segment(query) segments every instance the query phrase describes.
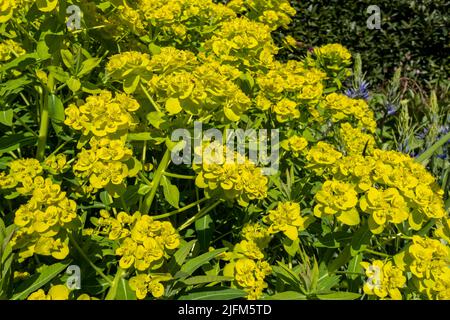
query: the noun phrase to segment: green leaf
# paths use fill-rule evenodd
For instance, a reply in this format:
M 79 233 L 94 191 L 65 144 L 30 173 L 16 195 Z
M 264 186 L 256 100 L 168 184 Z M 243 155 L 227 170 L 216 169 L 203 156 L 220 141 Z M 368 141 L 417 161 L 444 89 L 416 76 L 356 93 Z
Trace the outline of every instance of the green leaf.
M 195 221 L 195 227 L 197 234 L 197 238 L 199 239 L 200 249 L 205 251 L 208 247 L 210 243 L 213 234 L 214 226 L 213 220 L 212 220 L 210 215 L 208 214 Z
M 298 251 L 299 249 L 299 239 L 297 238 L 296 240 L 292 240 L 287 237 L 283 237 L 283 246 L 286 252 L 292 257 L 294 257 Z
M 37 138 L 30 133 L 24 133 L 20 134 L 15 134 L 5 135 L 1 137 L 0 138 L 0 155 L 1 155 L 6 152 L 13 151 L 21 147 L 33 144 L 35 143 Z
M 71 77 L 66 81 L 67 85 L 72 92 L 76 92 L 80 90 L 81 86 L 81 81 L 74 77 Z
M 165 108 L 168 112 L 168 113 L 172 115 L 177 114 L 182 111 L 182 108 L 179 99 L 175 98 L 171 98 L 167 99 L 165 104 Z
M 72 70 L 74 66 L 74 59 L 73 55 L 70 51 L 66 49 L 62 49 L 60 52 L 64 65 L 70 70 Z
M 341 231 L 337 231 L 337 232 L 328 233 L 324 236 L 318 238 L 318 239 L 314 244 L 314 246 L 318 248 L 322 247 L 329 248 L 338 248 L 342 246 L 353 239 L 354 235 L 350 233 Z
M 49 116 L 51 120 L 52 126 L 58 136 L 63 130 L 63 125 L 65 118 L 64 107 L 62 101 L 55 95 L 50 93 L 49 98 Z
M 241 298 L 245 297 L 247 294 L 244 290 L 230 288 L 224 287 L 216 287 L 214 288 L 207 288 L 199 290 L 193 290 L 188 294 L 180 296 L 177 300 L 229 300 Z
M 120 278 L 116 294 L 115 300 L 136 300 L 136 296 L 134 291 L 132 290 L 131 289 L 127 280 L 123 278 Z
M 372 235 L 371 231 L 369 229 L 367 224 L 365 224 L 353 234 L 353 238 L 351 244 L 350 251 L 352 256 L 354 256 L 365 249 L 370 242 L 371 237 Z
M 360 265 L 361 260 L 362 262 L 363 257 L 361 253 L 352 258 L 349 263 L 348 266 L 347 271 L 352 273 L 347 274 L 347 278 L 354 280 L 357 278 L 358 278 L 358 274 L 352 274 L 355 273 L 360 273 L 362 272 L 362 268 Z
M 360 297 L 361 295 L 357 293 L 349 292 L 332 292 L 334 293 L 324 294 L 318 294 L 317 297 L 321 300 L 354 300 Z
M 231 281 L 235 278 L 231 277 L 212 275 L 204 275 L 202 276 L 196 276 L 188 278 L 182 281 L 185 285 L 194 285 L 207 283 L 220 282 L 227 281 Z
M 132 94 L 136 89 L 140 82 L 140 77 L 138 76 L 129 76 L 124 80 L 123 87 L 124 91 L 128 94 Z
M 436 151 L 448 141 L 450 140 L 450 132 L 445 135 L 433 145 L 430 147 L 428 149 L 415 159 L 415 161 L 420 163 L 424 163 L 431 158 Z
M 14 113 L 13 109 L 9 109 L 5 110 L 0 110 L 0 123 L 1 123 L 7 126 L 12 126 L 13 122 L 13 117 Z
M 303 294 L 299 292 L 293 291 L 286 291 L 284 292 L 279 293 L 269 296 L 267 296 L 263 299 L 266 300 L 307 300 L 307 297 Z
M 192 249 L 197 240 L 193 240 L 185 243 L 180 246 L 180 247 L 174 254 L 172 258 L 169 262 L 168 265 L 168 269 L 171 274 L 175 274 L 176 271 L 182 266 L 188 255 Z
M 88 58 L 81 63 L 81 67 L 79 72 L 77 74 L 78 77 L 80 78 L 86 74 L 90 72 L 96 67 L 99 65 L 102 59 L 100 58 Z
M 333 261 L 329 264 L 328 269 L 329 272 L 332 273 L 337 270 L 348 262 L 351 258 L 350 250 L 350 246 L 346 246 Z
M 180 270 L 181 276 L 188 276 L 192 274 L 199 268 L 214 258 L 221 253 L 227 251 L 227 248 L 220 248 L 222 249 L 217 249 L 210 252 L 205 253 L 188 261 L 182 266 Z
M 14 294 L 11 299 L 14 300 L 20 300 L 27 299 L 28 295 L 42 287 L 48 283 L 59 274 L 64 270 L 65 270 L 70 263 L 70 261 L 65 262 L 59 262 L 49 266 L 45 266 L 41 269 L 40 273 L 34 275 L 30 278 L 21 283 L 16 289 Z
M 179 200 L 180 194 L 178 189 L 175 185 L 171 184 L 170 180 L 165 176 L 161 176 L 161 184 L 163 188 L 164 197 L 169 204 L 176 208 L 179 208 Z

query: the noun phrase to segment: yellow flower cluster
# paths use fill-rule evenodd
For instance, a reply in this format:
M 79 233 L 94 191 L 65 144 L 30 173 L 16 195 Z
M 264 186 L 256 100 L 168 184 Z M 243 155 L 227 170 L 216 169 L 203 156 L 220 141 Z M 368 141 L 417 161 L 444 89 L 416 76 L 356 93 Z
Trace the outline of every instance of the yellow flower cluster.
M 301 216 L 300 211 L 300 207 L 299 203 L 293 202 L 280 202 L 276 209 L 269 211 L 268 215 L 263 218 L 263 221 L 269 225 L 268 231 L 271 235 L 279 232 L 283 232 L 289 239 L 294 240 L 298 239 L 298 233 L 306 229 L 310 223 L 312 223 L 314 219 L 310 216 Z
M 98 138 L 92 137 L 90 141 L 91 150 L 83 148 L 77 155 L 77 162 L 73 165 L 73 170 L 76 176 L 83 178 L 88 180 L 93 188 L 98 189 L 113 185 L 119 185 L 123 183 L 126 178 L 135 174 L 135 172 L 130 171 L 128 161 L 132 155 L 132 150 L 127 148 L 123 139 Z
M 44 290 L 40 289 L 32 293 L 28 296 L 27 300 L 68 300 L 69 298 L 70 290 L 64 285 L 53 285 L 49 290 L 47 295 Z
M 6 62 L 10 60 L 15 57 L 18 57 L 25 54 L 26 52 L 18 43 L 12 40 L 8 39 L 0 43 L 0 62 Z M 1 4 L 0 7 L 1 9 Z
M 193 169 L 198 173 L 195 182 L 197 187 L 205 189 L 205 193 L 211 196 L 216 196 L 223 197 L 227 200 L 236 200 L 239 205 L 243 206 L 247 206 L 251 200 L 260 200 L 267 197 L 268 186 L 268 178 L 262 174 L 262 170 L 249 160 L 238 153 L 233 151 L 234 157 L 228 161 L 226 147 L 220 145 L 212 150 L 208 147 L 203 150 L 203 160 L 200 165 L 194 164 Z M 217 148 L 222 149 L 222 154 L 215 152 Z M 209 149 L 212 155 L 207 155 Z
M 349 121 L 356 121 L 357 127 L 369 131 L 370 133 L 374 133 L 376 128 L 376 123 L 373 112 L 365 101 L 361 99 L 354 99 L 350 98 L 345 95 L 337 93 L 331 93 L 325 97 L 323 101 L 320 102 L 319 109 L 324 112 L 324 117 L 327 119 L 331 118 L 332 122 Z
M 373 135 L 362 132 L 360 128 L 355 128 L 349 123 L 342 123 L 339 132 L 347 155 L 353 155 L 351 154 L 361 155 L 372 155 L 375 147 L 375 140 Z
M 285 140 L 283 140 L 280 144 L 282 148 L 286 150 L 291 152 L 294 156 L 295 157 L 299 157 L 302 152 L 304 151 L 308 144 L 308 141 L 304 138 L 300 136 L 296 135 L 294 135 Z
M 331 174 L 337 182 L 341 182 L 352 189 L 352 203 L 359 197 L 359 209 L 364 213 L 369 214 L 369 227 L 372 233 L 378 234 L 382 232 L 389 223 L 398 224 L 408 221 L 409 226 L 414 230 L 419 230 L 426 221 L 433 218 L 438 219 L 446 216 L 442 196 L 443 192 L 438 186 L 434 178 L 423 165 L 417 163 L 407 155 L 394 151 L 387 151 L 374 149 L 372 155 L 363 156 L 359 154 L 351 154 L 345 157 L 330 156 L 335 151 L 319 153 L 316 159 L 322 156 L 326 159 L 327 154 L 332 161 L 321 161 L 324 165 L 322 173 L 326 176 Z M 317 146 L 312 148 L 307 157 L 309 161 L 313 160 L 314 151 Z M 331 199 L 328 190 L 323 196 L 322 205 L 325 205 L 326 198 Z M 330 182 L 325 186 L 330 187 Z M 316 201 L 322 196 L 316 197 Z
M 425 293 L 429 299 L 450 300 L 450 248 L 441 243 L 439 240 L 418 236 L 413 236 L 411 245 L 405 250 L 394 257 L 395 262 L 401 270 L 409 272 L 413 275 L 413 282 L 420 292 Z
M 358 195 L 354 188 L 351 184 L 335 180 L 329 180 L 324 182 L 320 191 L 316 192 L 315 199 L 317 203 L 314 209 L 314 214 L 316 217 L 323 218 L 327 216 L 336 216 L 336 219 L 346 225 L 358 225 L 360 222 L 360 217 L 356 206 L 358 203 Z
M 321 68 L 327 71 L 331 71 L 334 76 L 337 73 L 351 65 L 351 53 L 346 48 L 339 44 L 328 44 L 314 49 L 314 51 L 316 62 Z
M 271 34 L 271 28 L 264 24 L 250 20 L 245 17 L 240 17 L 222 23 L 220 27 L 209 40 L 206 41 L 204 45 L 208 55 L 212 55 L 218 61 L 247 69 L 253 69 L 257 67 L 265 67 L 269 66 L 273 63 L 274 57 L 278 50 L 273 41 Z
M 150 293 L 153 297 L 157 298 L 161 297 L 164 293 L 164 287 L 160 282 L 168 279 L 169 278 L 160 276 L 144 274 L 139 274 L 139 275 L 132 277 L 129 281 L 130 288 L 135 291 L 137 299 L 143 299 Z
M 145 78 L 145 75 L 149 73 L 150 65 L 150 57 L 148 54 L 135 51 L 128 51 L 117 54 L 110 57 L 106 67 L 106 70 L 109 76 L 110 76 L 114 79 L 133 79 L 136 77 L 141 77 Z
M 64 259 L 69 252 L 67 233 L 75 224 L 71 223 L 76 221 L 76 203 L 66 197 L 66 193 L 62 191 L 60 185 L 53 183 L 50 178 L 45 179 L 38 175 L 33 181 L 32 186 L 32 198 L 25 204 L 20 206 L 15 213 L 14 222 L 19 228 L 11 240 L 13 247 L 20 250 L 19 255 L 21 261 L 36 254 L 52 256 L 56 259 Z
M 300 117 L 300 112 L 295 108 L 307 106 L 308 110 L 317 104 L 323 93 L 324 87 L 322 83 L 326 76 L 326 74 L 314 68 L 305 68 L 304 64 L 298 61 L 291 60 L 286 63 L 274 62 L 267 73 L 258 74 L 256 81 L 260 89 L 256 99 L 256 105 L 259 109 L 264 110 L 273 109 L 279 122 L 283 122 Z
M 308 164 L 305 166 L 317 173 L 315 174 L 321 175 L 327 169 L 332 165 L 338 161 L 343 156 L 341 152 L 337 151 L 332 145 L 325 142 L 320 141 L 314 146 L 310 149 L 306 157 Z
M 21 194 L 28 194 L 32 192 L 33 188 L 33 182 L 34 178 L 40 175 L 44 171 L 38 160 L 31 158 L 28 159 L 20 159 L 14 160 L 9 163 L 9 173 L 7 174 L 4 172 L 0 172 L 0 189 L 9 189 L 16 188 L 16 191 Z
M 0 23 L 4 23 L 10 20 L 17 5 L 15 0 L 0 0 Z M 1 62 L 1 58 L 0 60 Z
M 368 295 L 375 295 L 383 299 L 387 299 L 390 298 L 394 300 L 401 300 L 402 296 L 399 288 L 402 288 L 406 282 L 406 278 L 401 270 L 389 261 L 374 260 L 372 263 L 366 262 L 361 262 L 361 264 L 365 270 L 365 273 L 368 278 L 363 287 L 364 292 Z
M 159 268 L 164 262 L 170 252 L 178 247 L 180 243 L 179 236 L 171 223 L 166 221 L 162 222 L 154 220 L 149 215 L 141 215 L 138 211 L 133 216 L 121 211 L 116 217 L 111 217 L 107 211 L 103 210 L 101 212 L 102 217 L 99 221 L 99 225 L 103 227 L 102 232 L 106 232 L 110 240 L 120 240 L 120 247 L 116 250 L 116 254 L 120 256 L 119 266 L 123 269 L 127 269 L 133 266 L 139 271 L 153 270 Z
M 49 172 L 54 175 L 59 174 L 63 172 L 70 167 L 69 166 L 67 162 L 66 154 L 60 153 L 58 154 L 53 154 L 46 158 L 44 162 L 44 168 Z
M 147 30 L 155 29 L 159 31 L 155 40 L 159 43 L 173 42 L 174 37 L 180 43 L 185 42 L 186 46 L 189 41 L 201 41 L 208 37 L 221 22 L 236 17 L 234 11 L 221 4 L 216 4 L 209 0 L 155 0 L 151 1 L 139 0 L 132 3 L 128 2 L 131 6 L 125 4 L 118 7 L 119 17 L 122 23 L 139 35 L 143 34 Z
M 225 259 L 230 261 L 225 267 L 223 272 L 225 276 L 233 277 L 234 281 L 233 285 L 243 289 L 248 293 L 247 299 L 251 300 L 255 300 L 261 297 L 263 290 L 267 287 L 267 283 L 264 281 L 265 277 L 271 273 L 271 267 L 264 259 L 264 254 L 262 250 L 267 246 L 270 240 L 269 233 L 265 227 L 259 224 L 251 224 L 244 227 L 242 234 L 245 239 L 235 245 L 233 251 L 227 254 Z
M 277 29 L 278 27 L 282 27 L 286 28 L 291 22 L 291 17 L 297 14 L 295 10 L 290 4 L 288 0 L 232 0 L 226 5 L 230 8 L 240 14 L 245 13 L 248 18 L 258 21 L 270 26 L 273 29 Z
M 116 94 L 114 98 L 111 92 L 104 90 L 100 94 L 91 96 L 86 99 L 86 103 L 78 107 L 74 104 L 69 105 L 65 110 L 66 118 L 64 123 L 75 130 L 81 130 L 84 136 L 91 134 L 100 137 L 113 134 L 126 134 L 129 130 L 134 128 L 137 122 L 132 113 L 138 110 L 140 106 L 138 102 L 132 98 L 124 94 Z

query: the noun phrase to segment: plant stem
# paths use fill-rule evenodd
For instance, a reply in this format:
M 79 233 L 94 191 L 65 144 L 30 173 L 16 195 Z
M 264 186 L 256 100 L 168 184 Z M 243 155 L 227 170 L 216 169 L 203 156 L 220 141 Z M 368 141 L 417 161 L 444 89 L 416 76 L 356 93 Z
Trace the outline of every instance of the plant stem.
M 166 218 L 171 216 L 185 211 L 207 200 L 209 198 L 204 198 L 202 199 L 185 206 L 181 208 L 164 214 L 153 216 L 151 217 L 156 220 L 159 219 Z
M 110 288 L 105 298 L 105 300 L 114 300 L 116 296 L 119 283 L 121 279 L 125 273 L 125 271 L 119 267 L 113 280 Z
M 387 254 L 379 252 L 369 249 L 364 249 L 365 252 L 380 256 L 388 258 L 391 257 Z
M 101 269 L 96 266 L 89 258 L 83 250 L 76 241 L 72 234 L 68 233 L 68 235 L 69 239 L 80 254 L 86 261 L 96 272 L 98 274 L 106 281 L 111 285 L 112 283 L 110 279 L 103 273 Z
M 164 170 L 166 169 L 170 161 L 170 157 L 171 153 L 169 149 L 166 149 L 166 150 L 157 168 L 153 177 L 152 186 L 152 188 L 150 192 L 146 195 L 142 204 L 141 213 L 148 214 L 160 183 Z
M 48 133 L 49 121 L 49 99 L 50 95 L 47 92 L 47 90 L 44 90 L 43 104 L 42 106 L 40 122 L 40 126 L 38 138 L 38 143 L 36 157 L 40 162 L 44 159 Z
M 166 172 L 164 172 L 163 175 L 169 177 L 181 179 L 191 180 L 195 180 L 196 177 L 194 176 L 184 175 L 172 173 Z
M 157 103 L 154 100 L 143 85 L 141 82 L 140 87 L 143 91 L 147 98 L 151 103 L 153 107 L 154 107 L 156 111 L 161 112 L 161 110 Z
M 219 204 L 223 201 L 221 200 L 217 200 L 219 201 L 214 202 L 211 206 L 204 208 L 201 210 L 196 214 L 185 222 L 183 225 L 178 228 L 178 231 L 181 231 L 186 228 L 198 219 L 202 217 L 212 210 Z

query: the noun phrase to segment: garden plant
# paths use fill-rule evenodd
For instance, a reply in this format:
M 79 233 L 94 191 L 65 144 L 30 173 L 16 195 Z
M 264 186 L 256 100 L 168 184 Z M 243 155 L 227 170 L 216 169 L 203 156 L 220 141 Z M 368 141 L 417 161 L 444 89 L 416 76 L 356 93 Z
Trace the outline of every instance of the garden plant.
M 232 0 L 224 3 L 207 0 L 79 0 L 0 0 L 0 299 L 25 300 L 162 299 L 166 300 L 233 299 L 343 300 L 350 299 L 450 299 L 449 112 L 434 92 L 422 100 L 403 88 L 399 70 L 395 75 L 386 94 L 369 93 L 360 56 L 336 42 L 305 48 L 299 46 L 299 39 L 285 35 L 299 14 L 287 0 Z M 229 130 L 256 132 L 243 140 L 244 153 L 224 145 Z M 413 104 L 425 101 L 423 124 L 412 123 Z M 199 123 L 203 132 L 223 132 L 222 139 L 196 134 Z M 188 140 L 175 139 L 181 131 Z

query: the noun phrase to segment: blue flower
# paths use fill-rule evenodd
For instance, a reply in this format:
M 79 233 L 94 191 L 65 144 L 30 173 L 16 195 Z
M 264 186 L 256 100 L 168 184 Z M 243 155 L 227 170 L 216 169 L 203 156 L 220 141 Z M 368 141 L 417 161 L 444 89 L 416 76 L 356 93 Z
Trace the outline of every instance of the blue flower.
M 398 107 L 390 103 L 388 103 L 387 108 L 387 112 L 388 116 L 392 116 L 393 115 L 397 112 L 398 108 Z
M 350 88 L 345 91 L 345 95 L 346 95 L 351 98 L 361 98 L 365 100 L 368 100 L 369 96 L 368 84 L 366 81 L 362 81 L 359 86 L 358 88 Z

